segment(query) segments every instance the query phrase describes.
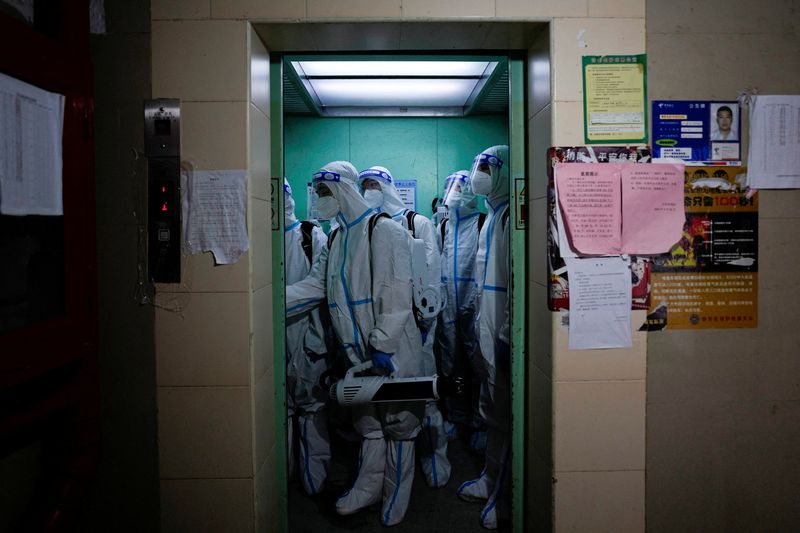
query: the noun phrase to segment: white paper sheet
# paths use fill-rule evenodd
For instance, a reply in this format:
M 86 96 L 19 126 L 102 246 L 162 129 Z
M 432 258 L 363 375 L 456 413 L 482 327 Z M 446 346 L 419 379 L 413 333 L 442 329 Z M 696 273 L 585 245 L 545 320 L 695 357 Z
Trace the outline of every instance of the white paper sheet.
M 564 223 L 561 208 L 558 202 L 559 195 L 558 186 L 558 180 L 554 178 L 554 186 L 556 201 L 556 217 L 558 237 L 559 253 L 562 258 L 574 257 L 578 257 L 577 252 L 570 246 L 568 237 L 567 236 L 567 229 Z
M 765 95 L 752 96 L 750 103 L 750 138 L 748 162 L 748 184 L 751 188 L 762 189 L 800 188 L 800 95 L 779 96 Z
M 217 264 L 233 264 L 249 249 L 246 222 L 246 171 L 242 170 L 217 171 L 194 171 L 189 174 L 183 198 L 184 254 L 189 255 L 211 250 Z
M 7 215 L 63 215 L 62 186 L 62 145 L 64 106 L 64 95 L 48 92 L 0 73 L 0 213 Z
M 631 316 L 631 277 L 629 260 L 618 257 L 605 257 L 603 258 L 565 258 L 570 282 L 569 337 L 569 350 L 632 347 Z

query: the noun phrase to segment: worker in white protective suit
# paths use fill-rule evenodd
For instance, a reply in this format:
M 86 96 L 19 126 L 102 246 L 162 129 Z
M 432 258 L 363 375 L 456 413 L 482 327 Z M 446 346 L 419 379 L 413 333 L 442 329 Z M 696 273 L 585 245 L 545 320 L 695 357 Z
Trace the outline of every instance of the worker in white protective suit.
M 369 208 L 357 189 L 358 172 L 348 161 L 331 162 L 314 175 L 313 182 L 319 196 L 318 208 L 323 218 L 338 218 L 339 228 L 329 236 L 329 247 L 325 261 L 316 265 L 308 277 L 286 289 L 287 308 L 312 306 L 326 295 L 335 333 L 349 362 L 354 365 L 371 360 L 375 369 L 393 373 L 397 378 L 422 376 L 422 344 L 412 311 L 411 236 L 402 227 Z M 399 523 L 407 510 L 413 481 L 415 454 L 413 442 L 419 432 L 425 402 L 398 402 L 352 406 L 354 427 L 362 437 L 358 474 L 353 487 L 336 501 L 336 511 L 342 515 L 352 514 L 365 507 L 382 501 L 381 524 L 389 526 Z
M 325 326 L 329 321 L 327 309 L 318 307 L 286 318 L 286 369 L 289 469 L 291 476 L 295 465 L 294 449 L 299 448 L 299 467 L 301 483 L 306 493 L 312 495 L 320 493 L 324 488 L 331 456 L 326 411 L 327 392 L 318 385 L 320 376 L 329 368 L 329 362 Z M 294 211 L 295 205 L 289 184 L 284 179 L 285 265 L 286 285 L 302 280 L 309 274 L 313 265 L 319 261 L 325 251 L 327 238 L 318 223 L 297 220 Z M 295 430 L 299 437 L 299 443 L 294 442 Z
M 435 290 L 440 293 L 439 274 L 441 266 L 441 259 L 434 226 L 429 219 L 407 208 L 400 197 L 391 174 L 385 167 L 374 166 L 359 173 L 359 181 L 362 193 L 368 205 L 372 208 L 387 214 L 406 229 L 416 239 L 421 239 L 425 243 L 427 267 L 434 270 L 436 282 Z M 451 473 L 451 466 L 447 456 L 447 437 L 445 433 L 443 417 L 435 401 L 426 402 L 421 435 L 418 441 L 420 461 L 428 486 L 435 488 L 443 487 L 448 481 Z M 429 376 L 437 374 L 436 363 L 433 348 L 437 317 L 425 319 L 416 317 L 423 345 L 423 374 Z
M 441 252 L 441 279 L 444 290 L 444 305 L 439 321 L 436 339 L 442 374 L 448 377 L 461 377 L 468 386 L 466 398 L 450 398 L 446 401 L 448 433 L 458 426 L 471 432 L 469 447 L 480 452 L 485 446 L 485 432 L 483 422 L 478 412 L 479 381 L 474 371 L 475 363 L 472 359 L 477 345 L 474 324 L 477 307 L 477 288 L 475 278 L 475 260 L 478 243 L 478 233 L 485 216 L 477 210 L 477 199 L 468 184 L 468 172 L 464 170 L 453 173 L 447 179 L 443 204 L 448 208 L 448 217 L 438 226 L 437 235 Z
M 508 295 L 510 274 L 509 171 L 508 145 L 489 147 L 476 157 L 470 176 L 470 184 L 474 193 L 486 196 L 488 217 L 480 233 L 478 254 L 476 260 L 476 276 L 479 287 L 479 309 L 476 323 L 481 359 L 483 365 L 480 402 L 480 408 L 488 426 L 485 466 L 479 478 L 463 483 L 458 490 L 459 497 L 464 500 L 486 502 L 480 516 L 480 524 L 487 529 L 496 529 L 498 522 L 498 505 L 505 514 L 509 482 L 510 386 L 510 312 Z

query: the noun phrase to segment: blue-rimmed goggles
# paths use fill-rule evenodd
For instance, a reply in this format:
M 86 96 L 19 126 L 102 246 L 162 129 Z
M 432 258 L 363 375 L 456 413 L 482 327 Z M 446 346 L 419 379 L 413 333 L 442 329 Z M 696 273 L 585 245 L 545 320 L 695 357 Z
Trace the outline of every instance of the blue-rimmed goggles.
M 454 181 L 457 181 L 466 182 L 468 178 L 468 176 L 463 174 L 452 174 L 446 178 L 446 183 L 450 183 Z
M 476 157 L 474 161 L 476 165 L 484 164 L 484 163 L 494 167 L 498 169 L 501 169 L 503 165 L 503 161 L 495 155 L 486 153 L 481 153 Z
M 283 188 L 284 192 L 291 195 L 292 191 L 290 186 L 288 182 L 285 180 L 284 179 Z
M 392 184 L 392 179 L 391 175 L 387 172 L 376 169 L 369 169 L 362 171 L 359 175 L 359 183 L 363 184 L 363 181 L 367 179 L 374 179 L 381 180 L 388 184 Z
M 327 171 L 321 171 L 316 173 L 312 175 L 312 180 L 314 183 L 327 182 L 340 182 L 341 178 L 340 174 L 335 172 Z

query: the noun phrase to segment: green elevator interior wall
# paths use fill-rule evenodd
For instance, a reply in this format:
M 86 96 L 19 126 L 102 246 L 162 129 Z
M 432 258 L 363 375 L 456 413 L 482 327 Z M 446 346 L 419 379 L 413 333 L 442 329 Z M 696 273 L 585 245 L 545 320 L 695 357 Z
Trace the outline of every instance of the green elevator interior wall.
M 396 180 L 417 179 L 417 211 L 431 217 L 431 200 L 439 195 L 447 176 L 457 170 L 469 170 L 474 156 L 486 147 L 509 143 L 507 116 L 479 116 L 460 118 L 345 118 L 285 117 L 284 143 L 285 173 L 293 190 L 298 218 L 307 217 L 306 185 L 312 174 L 328 162 L 339 160 L 351 161 L 359 171 L 376 164 L 388 168 Z

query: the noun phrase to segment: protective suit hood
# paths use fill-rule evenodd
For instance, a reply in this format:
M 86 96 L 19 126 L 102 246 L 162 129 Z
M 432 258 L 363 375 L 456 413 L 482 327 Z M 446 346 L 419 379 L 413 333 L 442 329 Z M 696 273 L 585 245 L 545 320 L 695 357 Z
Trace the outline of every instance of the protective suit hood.
M 509 147 L 506 145 L 498 145 L 487 148 L 475 157 L 470 175 L 470 182 L 475 176 L 480 165 L 486 163 L 489 167 L 489 173 L 491 177 L 492 183 L 490 192 L 486 195 L 488 202 L 492 207 L 508 199 L 509 189 L 509 169 L 510 165 L 509 154 Z
M 337 216 L 339 222 L 346 226 L 352 223 L 371 210 L 359 192 L 357 187 L 358 173 L 354 166 L 348 161 L 334 161 L 323 166 L 312 178 L 313 185 L 325 184 L 332 192 L 339 205 L 340 212 Z
M 394 183 L 394 179 L 389 171 L 385 167 L 379 166 L 373 166 L 363 171 L 359 175 L 359 185 L 361 186 L 366 179 L 372 179 L 379 183 L 383 194 L 383 204 L 380 209 L 380 211 L 388 214 L 393 217 L 403 213 L 407 208 L 401 199 Z
M 284 215 L 285 227 L 291 226 L 297 219 L 294 212 L 295 208 L 295 203 L 292 194 L 292 190 L 286 178 L 284 178 L 284 183 L 283 187 L 284 193 Z

